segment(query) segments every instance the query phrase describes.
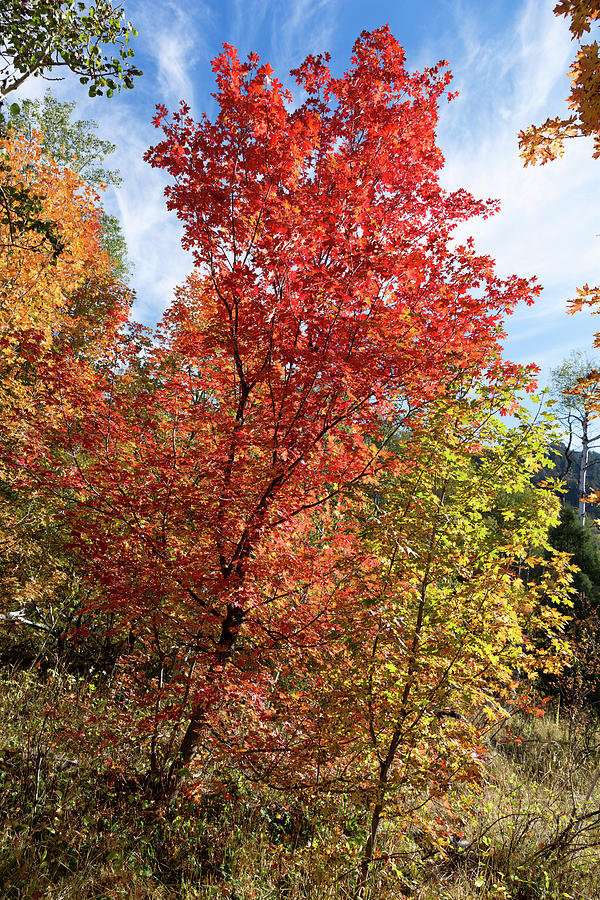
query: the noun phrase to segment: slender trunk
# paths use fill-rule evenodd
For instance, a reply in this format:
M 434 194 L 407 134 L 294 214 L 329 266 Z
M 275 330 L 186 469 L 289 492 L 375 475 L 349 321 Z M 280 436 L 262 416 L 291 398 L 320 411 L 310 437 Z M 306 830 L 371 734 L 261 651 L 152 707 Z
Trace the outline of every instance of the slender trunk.
M 392 735 L 386 756 L 380 762 L 380 768 L 378 784 L 377 799 L 373 807 L 369 834 L 364 849 L 361 864 L 354 895 L 354 900 L 366 900 L 368 893 L 368 877 L 375 850 L 377 836 L 382 814 L 384 810 L 388 784 L 389 774 L 395 760 L 398 749 L 404 735 L 403 720 L 403 709 L 400 716 L 400 721 Z M 405 690 L 405 697 L 402 705 L 405 709 L 410 687 L 408 691 Z
M 354 896 L 354 900 L 366 900 L 368 893 L 368 878 L 370 866 L 372 862 L 377 833 L 381 816 L 384 807 L 383 800 L 374 806 L 371 821 L 371 826 L 369 836 L 365 848 L 355 892 Z
M 403 723 L 406 717 L 410 693 L 412 688 L 420 642 L 427 588 L 427 582 L 423 582 L 411 652 L 411 658 L 407 673 L 406 683 L 403 691 L 398 721 L 391 738 L 386 757 L 380 760 L 380 769 L 378 783 L 377 799 L 374 805 L 371 817 L 370 831 L 365 845 L 358 878 L 354 895 L 354 900 L 366 900 L 368 893 L 368 876 L 374 853 L 380 821 L 384 809 L 390 770 L 395 760 L 396 754 L 404 733 Z
M 405 734 L 404 723 L 408 713 L 408 705 L 416 674 L 421 642 L 421 636 L 424 625 L 424 616 L 430 577 L 430 568 L 437 539 L 437 525 L 432 530 L 431 538 L 421 584 L 420 595 L 411 647 L 408 667 L 397 720 L 385 757 L 380 759 L 380 767 L 377 796 L 372 812 L 370 830 L 364 849 L 353 900 L 366 900 L 368 893 L 368 880 L 369 870 L 373 859 L 378 831 L 382 814 L 384 810 L 390 771 L 394 763 L 398 749 Z M 443 508 L 446 491 L 446 482 L 441 487 L 438 503 L 438 509 Z
M 373 808 L 369 833 L 362 857 L 359 874 L 354 895 L 354 900 L 366 900 L 368 893 L 368 879 L 370 867 L 372 863 L 381 816 L 384 809 L 388 775 L 392 759 L 388 765 L 389 753 L 387 759 L 381 764 L 378 794 L 378 798 Z
M 189 766 L 197 749 L 206 724 L 209 708 L 205 700 L 194 704 L 184 736 L 178 750 L 171 763 L 167 777 L 166 796 L 169 801 L 174 800 L 181 788 L 185 777 L 184 772 Z M 208 681 L 214 681 L 217 670 L 221 671 L 233 651 L 244 616 L 244 610 L 236 603 L 230 603 L 227 609 L 227 613 L 222 623 L 220 636 L 211 665 L 206 677 Z
M 582 426 L 582 449 L 580 465 L 578 488 L 579 496 L 579 519 L 581 527 L 585 525 L 585 520 L 586 504 L 584 500 L 586 489 L 586 474 L 588 465 L 589 449 L 588 424 L 588 418 L 587 413 L 583 415 Z

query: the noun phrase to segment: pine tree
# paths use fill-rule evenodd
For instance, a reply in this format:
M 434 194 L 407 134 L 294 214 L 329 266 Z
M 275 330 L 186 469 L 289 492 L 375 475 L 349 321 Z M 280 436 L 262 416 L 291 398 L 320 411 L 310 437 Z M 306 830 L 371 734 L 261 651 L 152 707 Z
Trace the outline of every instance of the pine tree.
M 600 548 L 597 535 L 589 528 L 579 524 L 577 511 L 570 506 L 563 506 L 560 516 L 560 523 L 549 530 L 549 541 L 554 548 L 571 554 L 573 563 L 577 565 L 580 571 L 575 573 L 573 582 L 574 598 L 574 615 L 579 618 L 587 611 L 600 608 Z

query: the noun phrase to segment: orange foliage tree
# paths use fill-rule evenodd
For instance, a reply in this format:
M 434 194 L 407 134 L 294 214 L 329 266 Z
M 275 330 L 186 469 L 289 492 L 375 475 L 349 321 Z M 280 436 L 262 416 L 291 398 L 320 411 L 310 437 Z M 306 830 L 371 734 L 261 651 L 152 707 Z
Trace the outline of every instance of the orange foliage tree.
M 0 621 L 13 627 L 23 625 L 59 639 L 64 626 L 56 612 L 67 597 L 73 599 L 77 579 L 74 564 L 65 557 L 63 513 L 50 497 L 43 500 L 28 486 L 18 487 L 4 461 L 21 446 L 23 416 L 36 408 L 38 362 L 54 346 L 66 341 L 77 352 L 91 359 L 99 342 L 105 338 L 106 322 L 115 309 L 115 297 L 124 301 L 123 289 L 113 280 L 112 264 L 100 245 L 99 214 L 95 196 L 76 175 L 43 155 L 37 138 L 28 141 L 12 133 L 0 143 L 0 336 L 0 438 L 3 462 L 0 473 L 0 571 L 3 599 Z
M 0 332 L 5 355 L 17 335 L 28 329 L 37 329 L 42 343 L 47 344 L 69 297 L 91 272 L 109 272 L 109 262 L 100 250 L 98 239 L 98 218 L 93 194 L 86 190 L 77 176 L 43 156 L 38 143 L 12 135 L 0 141 L 2 215 L 0 233 L 2 304 L 0 308 Z M 27 219 L 15 221 L 8 198 L 21 193 L 36 196 L 40 219 L 59 229 L 61 243 L 66 252 L 57 254 L 45 235 L 29 227 Z
M 572 86 L 568 102 L 569 106 L 574 112 L 566 118 L 557 117 L 548 119 L 540 126 L 530 126 L 519 134 L 519 144 L 525 165 L 545 164 L 563 155 L 566 140 L 581 137 L 591 137 L 594 143 L 593 158 L 600 158 L 600 61 L 598 41 L 582 43 L 583 36 L 591 32 L 592 27 L 597 26 L 600 15 L 600 5 L 597 0 L 560 0 L 554 9 L 555 14 L 570 18 L 570 29 L 573 39 L 578 41 L 580 46 L 570 70 Z M 591 306 L 594 313 L 600 304 L 600 287 L 587 284 L 577 290 L 576 298 L 571 301 L 569 312 L 581 310 L 585 306 Z M 595 346 L 600 347 L 600 332 L 595 335 Z
M 597 0 L 561 0 L 554 8 L 555 14 L 570 18 L 570 29 L 573 39 L 579 42 L 579 49 L 569 72 L 572 84 L 568 104 L 574 112 L 566 118 L 549 118 L 540 126 L 530 126 L 519 134 L 519 146 L 526 165 L 539 163 L 544 164 L 563 155 L 565 140 L 583 136 L 592 137 L 594 142 L 594 158 L 600 157 L 600 62 L 598 42 L 582 43 L 584 37 L 597 22 L 600 15 L 600 5 Z

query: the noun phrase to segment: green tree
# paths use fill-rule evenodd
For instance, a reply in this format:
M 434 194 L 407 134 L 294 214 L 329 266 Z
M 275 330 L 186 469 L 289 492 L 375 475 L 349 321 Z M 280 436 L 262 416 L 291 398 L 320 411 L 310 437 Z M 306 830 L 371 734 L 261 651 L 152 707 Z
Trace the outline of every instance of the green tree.
M 123 86 L 133 88 L 133 78 L 142 74 L 129 60 L 134 55 L 128 40 L 137 31 L 124 19 L 122 7 L 114 7 L 111 0 L 97 0 L 89 5 L 79 0 L 6 0 L 0 7 L 0 137 L 6 132 L 6 119 L 3 112 L 3 104 L 7 95 L 16 90 L 31 76 L 39 76 L 64 66 L 79 75 L 82 83 L 89 84 L 89 96 L 104 94 L 110 97 Z M 0 224 L 9 226 L 10 240 L 25 232 L 36 232 L 48 246 L 54 259 L 62 252 L 63 246 L 54 224 L 40 217 L 42 198 L 25 188 L 11 189 L 4 183 L 0 189 Z M 122 256 L 124 248 L 114 230 L 114 223 L 106 222 L 105 227 L 109 251 L 115 260 Z M 10 113 L 19 114 L 19 104 L 12 103 Z M 6 164 L 0 157 L 0 174 L 6 173 Z M 116 55 L 110 55 L 109 46 Z
M 129 21 L 125 20 L 123 7 L 114 6 L 111 0 L 101 0 L 88 4 L 75 0 L 5 0 L 0 7 L 0 101 L 18 88 L 31 76 L 43 76 L 46 72 L 60 68 L 66 68 L 79 75 L 81 83 L 89 85 L 89 96 L 105 94 L 110 97 L 122 87 L 133 88 L 133 79 L 142 72 L 129 61 L 134 52 L 129 45 L 130 36 L 137 34 Z
M 569 554 L 575 568 L 570 598 L 573 604 L 572 616 L 567 627 L 567 634 L 571 647 L 571 658 L 569 664 L 562 673 L 548 676 L 546 680 L 548 689 L 559 694 L 570 706 L 600 702 L 600 654 L 598 650 L 598 629 L 600 622 L 600 545 L 596 531 L 579 523 L 576 511 L 570 506 L 564 506 L 561 511 L 559 523 L 549 529 L 548 539 L 550 544 L 557 552 Z
M 573 577 L 574 609 L 576 616 L 585 613 L 588 608 L 600 608 L 600 549 L 597 535 L 591 529 L 581 525 L 575 510 L 569 506 L 563 506 L 560 513 L 560 522 L 549 530 L 549 541 L 552 547 L 559 551 L 570 553 L 573 562 L 578 568 Z
M 21 103 L 19 111 L 15 111 L 10 118 L 11 124 L 30 141 L 35 131 L 41 131 L 43 135 L 41 147 L 44 153 L 60 165 L 74 172 L 89 185 L 97 188 L 101 185 L 119 185 L 122 180 L 118 171 L 103 166 L 104 160 L 116 150 L 115 145 L 98 137 L 96 133 L 98 126 L 94 120 L 71 120 L 76 103 L 57 100 L 48 89 L 42 99 L 34 100 L 26 99 Z

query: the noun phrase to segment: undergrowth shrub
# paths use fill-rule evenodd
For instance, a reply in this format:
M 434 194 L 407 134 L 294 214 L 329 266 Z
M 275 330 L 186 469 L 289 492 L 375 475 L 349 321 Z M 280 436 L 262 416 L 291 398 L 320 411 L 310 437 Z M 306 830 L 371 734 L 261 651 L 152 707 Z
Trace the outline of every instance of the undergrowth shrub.
M 164 900 L 307 900 L 349 900 L 352 896 L 367 824 L 366 811 L 342 795 L 300 794 L 286 796 L 249 780 L 243 773 L 205 764 L 202 778 L 170 808 L 156 802 L 143 776 L 147 763 L 146 746 L 115 732 L 109 740 L 104 732 L 123 728 L 122 713 L 108 683 L 99 687 L 67 673 L 52 672 L 42 679 L 31 671 L 2 677 L 0 696 L 0 899 L 9 900 L 111 900 L 118 897 Z M 446 798 L 426 801 L 410 823 L 392 819 L 385 822 L 371 874 L 372 900 L 576 900 L 596 900 L 600 893 L 600 730 L 593 714 L 581 709 L 559 717 L 549 712 L 542 720 L 516 716 L 490 737 L 486 778 L 476 791 L 461 789 Z

